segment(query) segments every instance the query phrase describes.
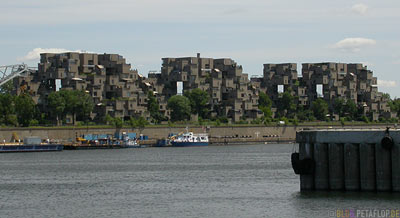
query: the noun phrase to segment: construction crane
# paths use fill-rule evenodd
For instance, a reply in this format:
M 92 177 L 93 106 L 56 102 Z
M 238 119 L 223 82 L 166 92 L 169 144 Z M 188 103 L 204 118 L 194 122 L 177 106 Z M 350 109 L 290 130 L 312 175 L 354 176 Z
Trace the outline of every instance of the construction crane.
M 18 76 L 27 76 L 31 69 L 25 64 L 18 64 L 14 65 L 0 66 L 0 86 L 6 83 L 14 78 Z

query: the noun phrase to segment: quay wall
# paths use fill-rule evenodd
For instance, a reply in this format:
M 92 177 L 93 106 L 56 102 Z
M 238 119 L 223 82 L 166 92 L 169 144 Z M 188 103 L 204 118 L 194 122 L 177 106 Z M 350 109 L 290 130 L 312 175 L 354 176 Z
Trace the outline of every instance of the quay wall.
M 296 141 L 299 145 L 299 153 L 292 153 L 292 165 L 295 173 L 300 175 L 300 188 L 302 191 L 309 190 L 334 190 L 357 191 L 389 191 L 400 192 L 400 178 L 399 174 L 400 164 L 400 130 L 396 129 L 389 129 L 385 130 L 381 129 L 345 129 L 337 130 L 327 129 L 325 130 L 306 130 L 297 132 Z
M 139 129 L 123 128 L 117 130 L 114 128 L 94 128 L 76 127 L 74 128 L 69 127 L 65 128 L 0 128 L 0 141 L 11 142 L 13 138 L 13 135 L 22 140 L 26 137 L 35 136 L 45 139 L 64 141 L 74 141 L 77 136 L 81 136 L 85 134 L 113 134 L 117 131 L 122 132 L 132 132 L 145 135 L 154 140 L 159 139 L 166 138 L 169 133 L 178 133 L 186 131 L 184 127 L 147 127 L 140 131 Z M 296 132 L 304 129 L 327 128 L 327 126 L 318 126 L 314 127 L 306 126 L 222 126 L 216 127 L 213 126 L 209 127 L 189 127 L 188 130 L 197 133 L 208 133 L 211 141 L 216 143 L 237 142 L 264 142 L 295 141 L 296 137 Z M 384 126 L 358 126 L 356 127 L 346 126 L 346 128 L 367 128 L 384 128 Z M 329 127 L 332 128 L 340 128 L 338 127 Z

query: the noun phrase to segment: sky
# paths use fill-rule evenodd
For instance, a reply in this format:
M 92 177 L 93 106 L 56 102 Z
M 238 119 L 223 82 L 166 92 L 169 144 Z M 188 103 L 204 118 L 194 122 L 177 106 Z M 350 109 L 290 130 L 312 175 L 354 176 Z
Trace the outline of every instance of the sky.
M 0 66 L 21 63 L 34 67 L 38 65 L 40 52 L 61 52 L 72 51 L 121 54 L 141 74 L 146 75 L 150 71 L 160 71 L 162 57 L 195 57 L 198 52 L 202 57 L 221 58 L 231 58 L 244 67 L 243 71 L 251 76 L 262 76 L 263 64 L 270 63 L 297 63 L 301 74 L 301 63 L 333 62 L 350 63 L 364 63 L 378 78 L 378 90 L 390 94 L 392 98 L 400 96 L 400 0 L 367 0 L 363 1 L 341 0 L 330 1 L 322 0 L 306 0 L 300 1 L 290 0 L 156 0 L 71 0 L 65 1 L 43 0 L 0 0 Z

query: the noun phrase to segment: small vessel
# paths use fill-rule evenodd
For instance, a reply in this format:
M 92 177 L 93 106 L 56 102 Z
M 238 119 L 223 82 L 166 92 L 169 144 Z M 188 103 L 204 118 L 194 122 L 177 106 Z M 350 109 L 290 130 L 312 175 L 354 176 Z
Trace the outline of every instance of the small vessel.
M 19 142 L 15 143 L 8 143 L 2 142 L 4 143 L 0 145 L 0 153 L 19 152 L 37 152 L 56 151 L 61 151 L 63 150 L 63 146 L 62 144 L 54 143 L 50 143 L 48 139 L 47 142 L 43 143 L 42 144 L 42 140 L 38 137 L 28 137 L 24 139 L 23 143 Z
M 193 146 L 205 146 L 209 145 L 209 143 L 208 134 L 201 133 L 199 134 L 195 134 L 192 132 L 188 132 L 180 134 L 179 134 L 175 136 L 172 136 L 170 142 L 172 146 L 180 147 Z
M 122 148 L 142 148 L 146 147 L 146 146 L 138 144 L 136 138 L 130 138 L 129 135 L 128 135 L 124 132 L 122 136 L 122 140 L 121 145 Z

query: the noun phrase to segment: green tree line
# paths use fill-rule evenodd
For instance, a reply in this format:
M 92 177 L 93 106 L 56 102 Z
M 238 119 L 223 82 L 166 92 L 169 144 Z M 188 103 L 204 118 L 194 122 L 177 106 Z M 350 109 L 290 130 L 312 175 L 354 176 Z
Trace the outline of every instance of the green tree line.
M 7 92 L 0 93 L 0 124 L 7 126 L 23 126 L 23 127 L 35 125 L 51 125 L 55 119 L 57 125 L 62 124 L 65 119 L 66 115 L 70 114 L 73 118 L 73 123 L 75 124 L 77 119 L 82 120 L 90 120 L 90 114 L 93 109 L 93 100 L 88 94 L 82 91 L 72 90 L 62 90 L 60 91 L 50 93 L 46 99 L 47 105 L 36 105 L 29 93 L 23 93 L 17 96 L 15 96 Z
M 7 126 L 57 125 L 61 125 L 65 124 L 68 114 L 72 119 L 72 123 L 75 124 L 79 121 L 87 123 L 92 120 L 90 116 L 94 108 L 93 98 L 83 91 L 73 90 L 63 90 L 51 93 L 41 102 L 46 102 L 46 105 L 36 105 L 31 96 L 26 93 L 16 96 L 12 95 L 9 88 L 3 86 L 0 90 L 0 125 Z M 331 115 L 336 114 L 343 120 L 349 121 L 354 120 L 369 122 L 370 118 L 370 114 L 363 114 L 362 107 L 358 106 L 352 101 L 347 101 L 340 98 L 336 98 L 331 106 L 324 99 L 320 98 L 316 99 L 309 107 L 299 106 L 297 97 L 291 95 L 291 89 L 281 94 L 280 98 L 274 103 L 265 92 L 259 92 L 258 107 L 262 113 L 262 117 L 252 121 L 253 124 L 268 124 L 277 120 L 290 121 L 294 123 L 312 121 L 327 121 L 331 120 Z M 171 112 L 169 122 L 185 121 L 189 121 L 192 115 L 197 115 L 199 123 L 207 121 L 215 122 L 216 126 L 222 123 L 227 123 L 228 119 L 222 111 L 223 103 L 215 104 L 212 109 L 209 104 L 209 93 L 200 89 L 194 89 L 183 94 L 174 96 L 168 99 L 167 107 Z M 128 120 L 107 116 L 101 119 L 106 123 L 114 126 L 119 129 L 124 125 L 128 125 L 132 127 L 141 129 L 150 123 L 143 117 L 132 117 Z M 150 122 L 156 124 L 169 120 L 160 111 L 160 105 L 153 92 L 149 91 L 147 98 L 147 109 L 150 115 Z M 389 105 L 391 110 L 400 114 L 400 99 L 394 99 L 389 101 Z M 390 99 L 390 95 L 384 94 L 386 98 Z M 247 123 L 244 117 L 242 123 Z M 271 110 L 276 107 L 276 111 Z M 214 114 L 210 113 L 214 110 Z

